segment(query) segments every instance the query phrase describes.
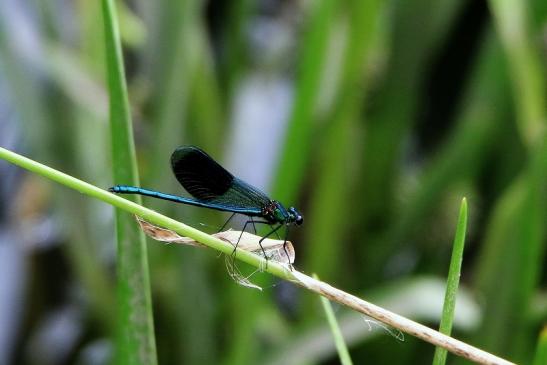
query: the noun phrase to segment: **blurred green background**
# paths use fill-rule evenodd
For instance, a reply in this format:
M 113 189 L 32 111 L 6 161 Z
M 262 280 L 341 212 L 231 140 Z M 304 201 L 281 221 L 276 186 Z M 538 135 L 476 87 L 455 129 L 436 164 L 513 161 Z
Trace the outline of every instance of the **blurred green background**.
M 290 232 L 296 251 L 296 267 L 308 274 L 315 273 L 329 283 L 433 327 L 438 326 L 459 204 L 464 195 L 469 201 L 470 217 L 454 336 L 518 363 L 533 363 L 540 330 L 547 325 L 547 273 L 546 264 L 547 180 L 546 103 L 547 3 L 543 0 L 518 1 L 502 0 L 481 1 L 429 0 L 355 1 L 313 0 L 153 1 L 135 0 L 117 3 L 142 186 L 184 195 L 170 171 L 169 157 L 174 148 L 187 143 L 200 146 L 238 176 L 303 213 L 306 224 Z M 115 246 L 112 208 L 0 161 L 0 364 L 106 364 L 112 362 L 116 316 Z M 103 25 L 100 1 L 1 0 L 0 5 L 0 145 L 104 188 L 125 182 L 112 180 Z M 236 285 L 225 271 L 224 260 L 212 251 L 147 241 L 159 364 L 332 364 L 339 363 L 319 298 L 262 273 L 252 277 L 266 289 L 261 292 Z M 401 342 L 393 331 L 336 305 L 335 310 L 355 363 L 382 364 L 421 364 L 431 362 L 434 347 L 408 336 Z M 203 230 L 214 232 L 227 215 L 145 198 L 145 205 Z M 466 363 L 451 355 L 448 363 Z

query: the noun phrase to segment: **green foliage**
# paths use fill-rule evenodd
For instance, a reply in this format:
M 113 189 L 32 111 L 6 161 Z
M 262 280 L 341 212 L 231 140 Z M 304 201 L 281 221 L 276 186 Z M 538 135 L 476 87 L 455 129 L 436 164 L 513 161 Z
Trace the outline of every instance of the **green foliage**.
M 80 1 L 68 9 L 57 8 L 56 2 L 32 2 L 30 52 L 22 30 L 7 16 L 0 17 L 0 81 L 7 91 L 6 101 L 14 109 L 25 155 L 103 188 L 120 183 L 137 183 L 138 170 L 146 187 L 184 194 L 172 176 L 168 162 L 171 151 L 180 144 L 198 144 L 247 180 L 268 176 L 264 185 L 272 197 L 304 213 L 305 224 L 289 233 L 296 250 L 296 266 L 304 272 L 317 272 L 322 279 L 363 297 L 387 290 L 391 294 L 377 300 L 393 310 L 433 325 L 440 314 L 443 292 L 414 285 L 424 275 L 435 275 L 437 284 L 447 276 L 454 225 L 453 213 L 464 195 L 471 206 L 461 287 L 474 295 L 461 303 L 464 316 L 454 316 L 455 336 L 515 362 L 529 363 L 542 352 L 536 335 L 547 309 L 537 298 L 545 293 L 545 259 L 547 208 L 546 80 L 541 49 L 547 14 L 545 1 L 490 0 L 486 10 L 481 3 L 451 0 L 274 2 L 273 8 L 248 0 L 234 0 L 225 5 L 197 0 L 116 2 L 119 17 L 112 16 L 112 1 Z M 82 334 L 70 350 L 79 359 L 98 339 L 114 342 L 116 323 L 124 323 L 131 346 L 114 345 L 128 356 L 143 356 L 153 364 L 155 332 L 158 363 L 221 364 L 291 363 L 287 357 L 304 364 L 336 359 L 336 350 L 320 341 L 331 340 L 317 299 L 257 273 L 252 277 L 267 289 L 261 294 L 235 285 L 225 272 L 223 260 L 203 250 L 148 243 L 148 251 L 129 214 L 116 212 L 120 237 L 116 271 L 126 280 L 120 295 L 121 317 L 114 310 L 117 300 L 113 269 L 113 222 L 104 206 L 65 189 L 26 179 L 32 190 L 47 197 L 43 203 L 24 191 L 10 191 L 15 206 L 34 206 L 33 216 L 55 215 L 63 240 L 56 243 L 69 271 L 64 284 L 52 281 L 48 272 L 31 260 L 30 280 L 53 294 L 70 287 L 85 293 L 76 304 L 86 315 Z M 384 332 L 370 337 L 365 321 L 337 313 L 341 330 L 357 334 L 346 338 L 354 363 L 424 363 L 430 361 L 432 347 L 409 339 L 401 344 Z M 201 229 L 213 231 L 225 216 L 149 199 L 143 204 Z M 252 114 L 277 84 L 288 85 L 286 111 L 272 109 L 243 126 L 234 117 L 243 100 L 245 114 Z M 26 349 L 49 307 L 36 304 L 28 309 L 27 326 L 17 338 L 17 348 Z M 257 127 L 264 117 L 280 112 L 286 122 Z M 18 349 L 13 358 L 22 365 L 31 361 Z M 16 222 L 34 224 L 27 215 L 16 215 Z M 250 83 L 254 98 L 241 97 Z M 116 34 L 116 19 L 120 19 L 121 36 Z M 155 306 L 152 328 L 151 298 Z M 406 282 L 391 290 L 392 283 Z M 260 170 L 267 165 L 271 175 Z

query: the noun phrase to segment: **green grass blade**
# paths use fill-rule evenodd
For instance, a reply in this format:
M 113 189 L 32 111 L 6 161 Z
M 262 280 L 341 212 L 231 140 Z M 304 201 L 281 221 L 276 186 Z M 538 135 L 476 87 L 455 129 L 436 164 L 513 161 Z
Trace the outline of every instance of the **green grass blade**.
M 378 25 L 382 10 L 381 2 L 374 1 L 367 2 L 354 2 L 348 9 L 348 40 L 345 46 L 340 89 L 335 97 L 338 101 L 331 112 L 331 117 L 325 129 L 325 136 L 320 142 L 321 148 L 317 153 L 321 168 L 317 175 L 311 195 L 311 203 L 308 215 L 309 242 L 314 242 L 314 254 L 307 256 L 305 266 L 311 269 L 321 268 L 321 275 L 330 281 L 340 268 L 343 249 L 331 243 L 336 242 L 348 219 L 342 215 L 332 215 L 332 211 L 344 211 L 345 203 L 351 195 L 351 176 L 348 161 L 352 161 L 354 146 L 351 139 L 352 133 L 358 129 L 358 124 L 361 118 L 362 105 L 367 85 L 364 65 L 368 64 L 374 51 L 375 40 L 378 36 Z
M 313 7 L 302 41 L 302 52 L 300 56 L 294 101 L 294 105 L 287 129 L 284 145 L 280 158 L 272 194 L 281 201 L 292 202 L 296 198 L 300 184 L 304 176 L 309 155 L 310 145 L 312 141 L 313 123 L 313 112 L 319 96 L 319 87 L 324 65 L 325 53 L 332 24 L 333 13 L 336 9 L 337 2 L 332 0 L 322 0 L 309 5 Z
M 337 321 L 331 305 L 329 300 L 324 297 L 320 297 L 331 331 L 332 335 L 333 335 L 338 354 L 342 365 L 352 365 L 353 363 L 350 356 L 340 328 Z M 314 278 L 318 279 L 317 275 L 314 274 Z
M 397 243 L 407 241 L 409 236 L 404 234 L 402 239 L 383 236 L 383 228 L 391 225 L 388 219 L 406 208 L 398 206 L 394 198 L 397 194 L 397 183 L 404 174 L 400 168 L 400 158 L 404 150 L 405 142 L 411 134 L 411 130 L 418 119 L 420 100 L 415 91 L 420 88 L 428 69 L 424 66 L 431 62 L 449 35 L 448 31 L 453 27 L 464 4 L 460 1 L 436 1 L 424 0 L 413 2 L 402 2 L 391 10 L 387 21 L 392 23 L 388 38 L 381 44 L 388 48 L 389 58 L 389 68 L 375 98 L 375 113 L 369 113 L 365 131 L 362 138 L 363 156 L 358 179 L 360 183 L 358 197 L 360 201 L 356 203 L 357 211 L 354 217 L 359 217 L 355 224 L 363 228 L 360 235 L 362 242 L 359 260 L 363 265 L 361 276 L 365 281 L 362 285 L 372 284 L 365 282 L 383 273 L 387 257 L 398 250 Z M 370 255 L 369 247 L 373 247 L 377 255 Z M 411 212 L 416 211 L 415 207 L 408 205 Z M 419 33 L 415 29 L 423 29 Z
M 526 3 L 501 0 L 491 0 L 489 4 L 494 15 L 496 30 L 503 46 L 512 85 L 513 99 L 516 111 L 516 121 L 522 142 L 527 149 L 527 160 L 521 172 L 498 200 L 488 225 L 483 252 L 478 263 L 477 285 L 484 295 L 487 315 L 477 338 L 485 348 L 502 353 L 520 362 L 530 362 L 534 347 L 529 335 L 534 325 L 529 322 L 531 300 L 540 283 L 542 265 L 547 248 L 545 238 L 546 234 L 545 225 L 547 210 L 545 205 L 547 176 L 547 145 L 545 130 L 547 116 L 545 75 L 541 64 L 538 46 L 529 40 L 534 38 L 529 33 L 533 27 L 528 20 Z M 497 286 L 501 281 L 504 287 L 502 292 Z M 499 318 L 511 319 L 499 322 Z
M 454 313 L 459 282 L 464 249 L 467 220 L 467 203 L 465 197 L 461 204 L 453 248 L 448 276 L 442 315 L 439 331 L 450 336 L 454 319 Z M 444 348 L 437 347 L 434 354 L 433 365 L 444 365 L 446 362 L 447 352 Z
M 416 232 L 416 227 L 425 222 L 427 217 L 446 191 L 447 187 L 475 177 L 493 145 L 503 134 L 503 129 L 499 127 L 499 122 L 510 123 L 507 117 L 511 113 L 510 104 L 510 88 L 507 74 L 500 60 L 502 56 L 501 46 L 491 31 L 486 34 L 469 79 L 462 102 L 464 106 L 458 114 L 456 124 L 450 138 L 440 149 L 424 170 L 417 188 L 405 204 L 398 206 L 398 212 L 392 229 L 369 244 L 379 247 L 379 251 L 372 261 L 365 262 L 373 267 L 374 261 L 385 262 L 390 255 L 401 248 L 403 243 Z M 481 95 L 489 95 L 482 99 Z
M 199 1 L 192 0 L 180 2 L 176 1 L 166 3 L 157 21 L 159 29 L 153 33 L 154 44 L 150 44 L 149 52 L 155 52 L 155 55 L 150 55 L 154 73 L 150 75 L 154 95 L 152 99 L 154 124 L 152 133 L 154 140 L 163 142 L 156 144 L 151 154 L 151 168 L 144 180 L 148 182 L 153 177 L 157 188 L 162 189 L 168 188 L 170 171 L 164 168 L 165 159 L 180 143 L 187 121 L 189 96 L 192 76 L 197 60 L 196 21 L 199 11 Z M 164 39 L 171 39 L 165 43 Z
M 361 220 L 361 227 L 370 227 L 371 223 L 378 224 L 378 218 L 390 214 L 389 210 L 393 207 L 392 201 L 398 172 L 396 167 L 399 162 L 402 146 L 416 117 L 418 106 L 418 97 L 414 90 L 418 89 L 424 74 L 424 68 L 448 34 L 451 25 L 456 21 L 459 11 L 463 6 L 463 2 L 454 0 L 438 1 L 425 0 L 413 2 L 401 2 L 398 6 L 393 8 L 393 13 L 388 19 L 394 23 L 386 43 L 390 48 L 389 72 L 386 73 L 384 84 L 377 98 L 377 111 L 370 115 L 363 138 L 363 167 L 361 171 L 361 201 L 358 205 L 365 220 Z M 363 238 L 364 243 L 370 240 L 365 228 Z M 374 260 L 383 266 L 384 262 L 375 257 Z M 366 264 L 372 268 L 374 263 Z M 416 33 L 415 29 L 423 29 Z
M 534 360 L 533 365 L 542 365 L 547 364 L 547 326 L 545 326 L 539 335 L 538 342 L 537 346 Z
M 116 210 L 116 220 L 118 251 L 117 263 L 118 283 L 118 332 L 116 342 L 116 359 L 118 363 L 131 364 L 155 364 L 157 361 L 153 325 L 146 245 L 143 233 L 136 227 L 131 216 L 120 210 Z M 114 176 L 114 182 L 138 185 L 138 180 L 130 112 L 120 39 L 115 7 L 113 0 L 102 0 L 105 31 L 106 60 L 110 101 L 110 118 Z M 132 197 L 136 202 L 140 202 L 139 197 Z
M 525 1 L 489 0 L 489 4 L 493 14 L 497 30 L 506 53 L 513 86 L 513 90 L 517 114 L 517 121 L 523 139 L 531 146 L 537 144 L 543 137 L 546 120 L 546 95 L 544 78 L 540 56 L 540 51 L 534 47 L 533 38 L 529 35 L 528 8 Z

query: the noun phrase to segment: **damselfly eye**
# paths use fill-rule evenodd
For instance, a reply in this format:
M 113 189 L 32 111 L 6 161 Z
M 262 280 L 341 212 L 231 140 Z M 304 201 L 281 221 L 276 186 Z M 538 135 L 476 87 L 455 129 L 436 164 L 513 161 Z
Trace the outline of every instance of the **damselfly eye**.
M 289 208 L 289 212 L 290 212 L 296 225 L 300 225 L 303 224 L 304 219 L 294 207 L 290 207 L 292 208 Z

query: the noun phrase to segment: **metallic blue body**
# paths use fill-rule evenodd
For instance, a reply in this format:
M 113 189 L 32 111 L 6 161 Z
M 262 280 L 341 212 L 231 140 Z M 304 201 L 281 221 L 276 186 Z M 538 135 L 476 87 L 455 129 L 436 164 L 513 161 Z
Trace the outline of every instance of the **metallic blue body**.
M 123 185 L 117 185 L 109 189 L 112 192 L 122 194 L 137 194 L 161 199 L 185 204 L 217 210 L 242 214 L 249 216 L 262 216 L 263 214 L 261 209 L 253 209 L 231 206 L 224 204 L 220 204 L 209 202 L 205 202 L 189 198 L 160 192 L 143 188 Z

